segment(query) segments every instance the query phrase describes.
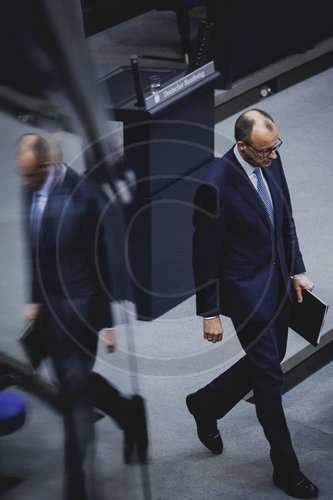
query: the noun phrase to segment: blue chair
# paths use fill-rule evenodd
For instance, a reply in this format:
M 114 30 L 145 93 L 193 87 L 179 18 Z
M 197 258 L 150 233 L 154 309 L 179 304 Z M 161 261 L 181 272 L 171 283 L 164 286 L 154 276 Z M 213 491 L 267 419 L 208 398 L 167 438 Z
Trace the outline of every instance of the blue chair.
M 0 436 L 10 434 L 16 431 L 22 427 L 26 419 L 26 406 L 25 402 L 21 397 L 11 393 L 2 392 L 4 393 L 0 393 Z
M 24 400 L 19 396 L 5 392 L 0 392 L 0 436 L 12 433 L 19 429 L 24 424 L 26 417 L 26 405 Z M 22 380 L 19 374 L 8 372 L 7 368 L 0 365 L 0 391 L 5 391 L 9 386 L 16 385 Z

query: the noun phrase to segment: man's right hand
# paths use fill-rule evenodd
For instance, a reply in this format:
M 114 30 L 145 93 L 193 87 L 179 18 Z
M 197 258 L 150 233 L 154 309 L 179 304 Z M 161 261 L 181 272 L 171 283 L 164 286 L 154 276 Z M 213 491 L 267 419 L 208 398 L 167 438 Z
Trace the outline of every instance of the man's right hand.
M 217 316 L 217 317 L 209 319 L 204 319 L 203 322 L 203 331 L 204 339 L 206 339 L 209 341 L 214 343 L 222 341 L 223 333 L 223 329 L 221 321 L 219 316 Z
M 24 309 L 23 314 L 25 319 L 31 322 L 35 321 L 37 318 L 39 314 L 40 310 L 40 304 L 37 304 L 33 303 L 31 304 L 26 304 L 24 307 Z

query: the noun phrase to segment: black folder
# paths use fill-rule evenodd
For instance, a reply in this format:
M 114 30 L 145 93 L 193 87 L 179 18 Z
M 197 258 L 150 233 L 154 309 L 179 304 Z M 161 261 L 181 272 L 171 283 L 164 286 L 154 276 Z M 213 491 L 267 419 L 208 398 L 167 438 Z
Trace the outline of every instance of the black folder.
M 289 327 L 314 346 L 318 345 L 328 308 L 328 305 L 321 300 L 321 299 L 311 292 L 307 290 L 302 290 L 303 301 L 299 304 L 295 297 L 291 313 Z
M 21 336 L 18 340 L 22 347 L 27 357 L 33 372 L 36 372 L 38 367 L 41 363 L 49 354 L 42 322 L 40 318 L 38 318 L 34 321 L 26 328 Z

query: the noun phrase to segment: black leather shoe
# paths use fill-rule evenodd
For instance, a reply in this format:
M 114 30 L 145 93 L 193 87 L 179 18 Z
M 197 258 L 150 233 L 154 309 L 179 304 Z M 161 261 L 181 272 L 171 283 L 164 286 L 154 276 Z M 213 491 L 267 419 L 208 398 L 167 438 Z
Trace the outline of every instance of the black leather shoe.
M 130 464 L 132 462 L 134 450 L 134 436 L 133 427 L 132 425 L 127 427 L 124 431 L 124 440 L 123 453 L 124 461 L 126 464 Z
M 221 436 L 219 431 L 217 428 L 216 419 L 211 419 L 206 416 L 201 415 L 196 406 L 195 401 L 195 394 L 189 394 L 186 398 L 186 404 L 189 411 L 193 416 L 196 422 L 197 427 L 197 431 L 198 437 L 202 444 L 206 447 L 213 453 L 217 455 L 222 453 L 223 449 L 223 444 Z
M 134 438 L 136 447 L 137 457 L 139 463 L 144 464 L 148 462 L 148 436 L 147 423 L 146 412 L 144 403 L 144 399 L 139 395 L 135 395 L 132 397 L 132 401 L 134 416 Z
M 142 464 L 148 463 L 148 439 L 147 422 L 144 401 L 142 397 L 138 395 L 134 395 L 130 401 L 130 412 L 131 412 L 129 425 L 124 430 L 124 446 L 123 451 L 124 461 L 126 464 L 130 464 L 136 460 Z
M 223 444 L 221 436 L 219 430 L 216 430 L 216 432 L 208 434 L 201 435 L 198 430 L 198 436 L 203 445 L 207 447 L 210 451 L 216 455 L 221 454 L 223 450 Z
M 283 480 L 279 479 L 277 475 L 273 474 L 273 481 L 275 485 L 284 491 L 290 496 L 297 498 L 308 499 L 317 497 L 319 491 L 318 487 L 314 484 L 300 471 L 299 471 L 293 480 L 288 482 Z

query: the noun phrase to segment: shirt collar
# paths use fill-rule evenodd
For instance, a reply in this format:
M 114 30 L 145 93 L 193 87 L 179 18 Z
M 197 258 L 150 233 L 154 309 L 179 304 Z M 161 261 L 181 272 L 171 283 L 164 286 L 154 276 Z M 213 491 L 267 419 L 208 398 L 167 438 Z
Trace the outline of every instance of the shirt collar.
M 55 178 L 56 173 L 56 169 L 55 165 L 50 165 L 48 175 L 45 182 L 41 188 L 37 191 L 35 192 L 41 196 L 48 198 L 50 191 L 52 185 Z M 57 181 L 61 184 L 65 176 L 67 169 L 65 164 L 61 164 L 60 167 L 60 172 Z
M 243 168 L 249 177 L 255 171 L 256 167 L 255 167 L 244 160 L 240 154 L 238 150 L 237 143 L 236 143 L 233 151 L 236 157 L 236 158 Z

